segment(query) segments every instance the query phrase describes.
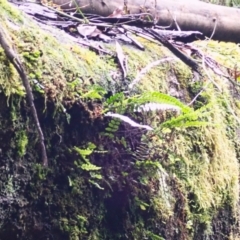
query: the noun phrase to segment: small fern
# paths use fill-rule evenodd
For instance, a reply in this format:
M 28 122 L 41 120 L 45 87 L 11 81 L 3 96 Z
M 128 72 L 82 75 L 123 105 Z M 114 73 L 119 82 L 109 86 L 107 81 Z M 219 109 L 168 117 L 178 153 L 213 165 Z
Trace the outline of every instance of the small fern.
M 172 106 L 179 107 L 182 112 L 184 113 L 188 113 L 193 111 L 193 109 L 184 104 L 176 98 L 169 95 L 158 92 L 147 92 L 137 97 L 136 96 L 129 98 L 129 102 L 133 104 L 138 105 L 148 103 L 155 103 L 168 104 Z
M 110 139 L 114 139 L 115 136 L 113 135 L 118 131 L 121 121 L 118 119 L 111 119 L 111 121 L 109 122 L 107 127 L 106 127 L 104 132 L 100 134 L 103 136 L 106 136 L 110 138 Z
M 93 164 L 92 165 L 89 161 L 89 163 L 83 164 L 81 165 L 81 169 L 88 171 L 97 171 L 101 169 L 102 168 L 97 166 Z
M 177 106 L 169 104 L 163 103 L 145 103 L 147 104 L 143 104 L 138 107 L 134 109 L 134 112 L 147 112 L 152 111 L 150 112 L 155 111 L 167 111 L 165 110 L 175 111 L 179 113 L 181 109 Z
M 122 92 L 114 95 L 107 99 L 105 104 L 107 107 L 105 110 L 106 114 L 104 115 L 119 119 L 117 123 L 116 120 L 112 120 L 109 124 L 104 134 L 109 136 L 112 140 L 114 137 L 113 133 L 117 131 L 120 124 L 120 120 L 125 122 L 129 124 L 134 127 L 143 128 L 149 130 L 153 130 L 150 126 L 146 125 L 142 125 L 134 121 L 130 118 L 124 115 L 127 113 L 130 114 L 134 112 L 143 112 L 141 113 L 152 111 L 164 111 L 168 110 L 177 112 L 178 116 L 166 121 L 160 125 L 163 127 L 171 128 L 178 127 L 196 127 L 205 126 L 209 124 L 208 122 L 200 121 L 199 117 L 204 115 L 204 111 L 208 108 L 206 106 L 196 111 L 180 101 L 176 98 L 159 92 L 148 92 L 138 95 L 127 97 L 126 98 Z M 114 113 L 111 112 L 114 111 Z
M 126 109 L 127 105 L 127 101 L 123 92 L 119 93 L 118 93 L 108 98 L 105 103 L 105 108 L 104 112 L 113 111 L 120 113 L 124 113 Z
M 107 132 L 111 132 L 114 133 L 119 129 L 120 121 L 121 120 L 116 119 L 112 119 L 109 123 L 107 128 L 105 129 Z
M 98 180 L 102 180 L 102 176 L 100 173 L 100 171 L 102 168 L 95 165 L 90 162 L 89 156 L 94 152 L 103 153 L 101 152 L 105 153 L 107 151 L 99 151 L 93 150 L 97 147 L 92 143 L 88 143 L 88 147 L 85 149 L 81 149 L 77 147 L 74 147 L 74 149 L 82 158 L 85 162 L 84 164 L 81 159 L 74 161 L 75 166 L 76 166 L 81 169 L 88 173 L 89 177 L 88 178 L 88 182 L 92 184 L 96 187 L 102 190 L 104 189 L 95 181 Z M 69 181 L 69 184 L 71 184 L 71 181 Z
M 93 150 L 91 149 L 86 148 L 88 149 L 81 149 L 77 147 L 74 147 L 74 150 L 79 153 L 82 157 L 84 156 L 88 156 L 92 154 Z
M 124 100 L 125 98 L 124 93 L 122 92 L 118 93 L 117 93 L 111 96 L 106 100 L 106 104 L 108 105 L 112 105 L 110 104 L 114 105 L 116 102 L 120 102 Z
M 90 86 L 88 90 L 88 91 L 83 93 L 82 91 L 78 90 L 79 95 L 80 93 L 80 98 L 83 99 L 88 100 L 86 99 L 91 100 L 99 100 L 99 99 L 101 100 L 106 93 L 106 90 L 100 86 L 95 84 L 91 86 Z M 73 86 L 74 88 L 75 86 L 72 82 Z
M 201 118 L 208 114 L 207 110 L 210 108 L 210 105 L 207 105 L 195 111 L 192 111 L 185 114 L 180 115 L 169 120 L 168 120 L 161 124 L 161 127 L 165 127 L 170 128 L 179 127 L 183 128 L 190 127 L 197 127 L 206 126 L 210 124 L 209 122 L 201 121 L 198 119 Z

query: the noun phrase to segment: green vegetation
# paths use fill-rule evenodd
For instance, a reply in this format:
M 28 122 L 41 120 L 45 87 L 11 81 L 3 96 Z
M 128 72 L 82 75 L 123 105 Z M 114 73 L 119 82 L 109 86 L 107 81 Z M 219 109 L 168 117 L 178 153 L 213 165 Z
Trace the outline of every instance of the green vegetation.
M 146 48 L 144 52 L 124 46 L 123 51 L 128 56 L 129 70 L 125 83 L 118 74 L 119 67 L 113 56 L 98 55 L 88 49 L 59 42 L 39 29 L 30 21 L 21 22 L 22 17 L 5 1 L 0 3 L 1 21 L 6 27 L 26 67 L 33 89 L 37 110 L 46 141 L 46 145 L 49 159 L 49 168 L 45 168 L 40 164 L 39 147 L 29 108 L 21 82 L 16 72 L 6 59 L 4 53 L 0 49 L 0 119 L 1 123 L 0 134 L 0 167 L 1 195 L 4 202 L 0 207 L 0 239 L 33 239 L 37 237 L 47 239 L 87 239 L 92 240 L 151 239 L 155 240 L 172 239 L 223 239 L 223 235 L 236 237 L 237 215 L 239 196 L 239 153 L 238 119 L 240 115 L 236 89 L 229 88 L 229 84 L 210 70 L 206 75 L 195 79 L 188 67 L 180 62 L 165 63 L 149 71 L 131 91 L 127 88 L 138 72 L 148 64 L 172 53 L 158 45 L 137 37 Z M 237 45 L 218 43 L 211 41 L 206 48 L 201 42 L 195 43 L 196 47 L 202 48 L 217 61 L 230 67 L 240 60 L 240 53 Z M 18 30 L 8 25 L 7 17 L 18 16 Z M 187 105 L 204 86 L 205 89 L 192 105 Z M 113 47 L 106 44 L 107 49 L 114 51 Z M 210 81 L 209 76 L 215 81 Z

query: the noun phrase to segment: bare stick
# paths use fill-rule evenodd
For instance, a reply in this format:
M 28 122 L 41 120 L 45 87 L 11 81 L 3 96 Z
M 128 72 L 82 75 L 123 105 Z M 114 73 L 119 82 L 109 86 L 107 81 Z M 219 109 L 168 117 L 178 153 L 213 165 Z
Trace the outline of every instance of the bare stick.
M 207 85 L 203 87 L 199 92 L 192 100 L 189 104 L 186 104 L 189 106 L 193 104 L 196 100 L 202 93 L 204 91 L 208 88 L 207 87 L 211 82 L 210 81 L 206 84 Z
M 144 75 L 147 75 L 145 74 L 151 70 L 151 68 L 152 68 L 156 66 L 161 64 L 162 63 L 173 60 L 175 60 L 171 57 L 166 57 L 168 58 L 164 58 L 156 61 L 149 64 L 138 73 L 136 77 L 128 87 L 130 88 L 128 89 L 131 89 L 141 80 Z
M 7 35 L 7 34 L 1 24 L 0 25 L 0 44 L 2 47 L 6 55 L 9 60 L 13 65 L 19 74 L 25 88 L 27 97 L 30 105 L 32 114 L 36 125 L 39 136 L 41 146 L 42 162 L 44 166 L 48 166 L 48 160 L 46 152 L 46 148 L 45 146 L 43 133 L 41 128 L 34 103 L 34 98 L 32 92 L 32 90 L 23 66 L 17 55 L 8 43 L 7 38 L 10 42 L 10 38 Z

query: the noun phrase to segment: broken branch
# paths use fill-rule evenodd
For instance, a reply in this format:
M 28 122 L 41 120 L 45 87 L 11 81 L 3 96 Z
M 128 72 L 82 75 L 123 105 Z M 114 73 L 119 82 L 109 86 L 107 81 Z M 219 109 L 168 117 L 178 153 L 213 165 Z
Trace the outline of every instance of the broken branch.
M 7 58 L 13 65 L 17 71 L 23 83 L 30 106 L 31 110 L 37 129 L 39 136 L 41 148 L 42 160 L 44 166 L 48 166 L 48 161 L 45 144 L 44 142 L 44 138 L 43 134 L 37 114 L 37 112 L 34 103 L 34 98 L 32 92 L 32 90 L 23 66 L 17 55 L 7 42 L 7 37 L 9 40 L 9 38 L 5 32 L 3 27 L 0 24 L 0 44 L 2 47 L 5 53 Z

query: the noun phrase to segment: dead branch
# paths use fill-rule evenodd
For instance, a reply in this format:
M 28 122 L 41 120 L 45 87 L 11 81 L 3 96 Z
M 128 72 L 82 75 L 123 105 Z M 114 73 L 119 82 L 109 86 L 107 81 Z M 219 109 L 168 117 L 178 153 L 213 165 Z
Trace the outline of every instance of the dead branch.
M 150 33 L 166 47 L 176 56 L 183 61 L 183 62 L 201 75 L 202 74 L 201 71 L 200 67 L 197 62 L 183 53 L 171 44 L 168 40 L 166 36 L 151 29 L 149 29 L 145 28 L 146 31 Z
M 27 96 L 30 106 L 31 110 L 37 129 L 39 136 L 41 148 L 42 160 L 43 166 L 47 166 L 48 165 L 48 161 L 45 144 L 44 141 L 44 136 L 41 128 L 36 109 L 34 103 L 34 98 L 32 92 L 32 90 L 23 66 L 17 55 L 7 42 L 11 40 L 10 39 L 1 24 L 0 27 L 0 44 L 2 47 L 8 59 L 13 65 L 19 74 L 25 88 Z
M 147 21 L 151 20 L 159 26 L 171 26 L 167 29 L 173 29 L 178 30 L 179 27 L 183 31 L 193 31 L 191 30 L 199 31 L 209 38 L 213 34 L 212 39 L 216 40 L 236 42 L 240 42 L 240 20 L 239 22 L 240 9 L 216 5 L 199 1 L 187 0 L 157 0 L 153 1 L 147 0 L 128 0 L 126 5 L 124 0 L 114 0 L 116 1 L 108 0 L 101 1 L 79 0 L 75 1 L 83 13 L 96 14 L 107 17 L 112 14 L 115 10 L 125 6 L 125 14 L 132 15 L 143 13 L 148 13 L 149 15 L 145 20 Z M 74 1 L 64 0 L 53 0 L 54 4 L 61 5 L 64 10 L 71 9 L 76 9 L 76 5 Z

